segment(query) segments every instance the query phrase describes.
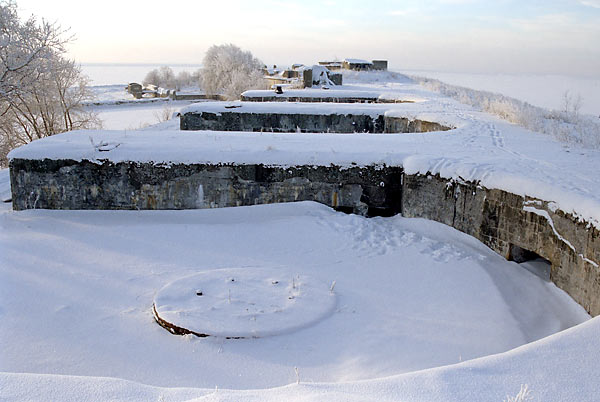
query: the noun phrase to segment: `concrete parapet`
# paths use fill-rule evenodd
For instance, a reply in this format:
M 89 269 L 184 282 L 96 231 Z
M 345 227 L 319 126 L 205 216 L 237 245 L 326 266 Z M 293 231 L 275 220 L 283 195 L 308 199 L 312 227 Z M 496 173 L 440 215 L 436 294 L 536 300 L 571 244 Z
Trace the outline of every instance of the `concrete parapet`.
M 360 114 L 301 114 L 233 112 L 188 112 L 180 116 L 180 130 L 236 131 L 271 132 L 315 132 L 344 133 L 413 133 L 451 130 L 451 128 L 438 123 L 420 120 L 412 120 L 402 117 L 393 117 L 380 115 L 376 117 Z
M 118 163 L 63 160 L 36 160 L 12 159 L 10 169 L 14 210 L 35 209 L 131 209 L 193 209 L 227 207 L 300 201 L 315 201 L 343 211 L 366 215 L 392 215 L 400 212 L 402 167 L 373 166 L 344 168 L 337 166 L 309 166 L 277 167 L 260 165 L 210 164 L 179 164 L 166 166 L 149 163 L 124 162 Z

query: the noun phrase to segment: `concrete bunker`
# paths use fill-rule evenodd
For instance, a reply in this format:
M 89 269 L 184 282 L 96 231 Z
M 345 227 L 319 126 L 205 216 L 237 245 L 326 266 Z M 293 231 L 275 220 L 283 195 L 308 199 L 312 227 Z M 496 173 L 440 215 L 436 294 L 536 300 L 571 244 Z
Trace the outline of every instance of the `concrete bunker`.
M 366 114 L 336 114 L 274 113 L 256 113 L 232 111 L 224 112 L 187 112 L 180 116 L 180 130 L 236 131 L 292 133 L 298 132 L 353 133 L 418 133 L 444 131 L 452 130 L 452 127 L 435 122 L 405 117 L 387 116 L 383 114 L 372 115 Z

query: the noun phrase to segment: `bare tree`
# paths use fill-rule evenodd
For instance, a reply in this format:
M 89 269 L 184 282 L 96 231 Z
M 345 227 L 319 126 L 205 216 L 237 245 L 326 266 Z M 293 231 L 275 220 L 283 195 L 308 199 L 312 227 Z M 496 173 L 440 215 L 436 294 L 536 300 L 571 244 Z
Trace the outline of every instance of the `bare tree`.
M 202 86 L 207 94 L 222 94 L 231 99 L 237 99 L 243 91 L 250 89 L 261 88 L 265 88 L 266 84 L 261 71 L 264 66 L 262 62 L 253 56 L 251 52 L 242 50 L 238 47 L 232 44 L 226 45 L 214 45 L 207 51 L 203 61 L 202 82 Z
M 562 98 L 562 112 L 564 115 L 564 119 L 569 122 L 577 122 L 579 118 L 580 110 L 583 103 L 583 99 L 580 94 L 575 95 L 570 91 L 568 90 L 563 93 Z
M 26 21 L 21 21 L 16 10 L 16 2 L 9 0 L 0 0 L 0 166 L 5 166 L 7 162 L 6 155 L 11 149 L 40 138 L 71 130 L 98 126 L 99 122 L 95 115 L 83 107 L 84 103 L 92 99 L 92 95 L 87 86 L 87 82 L 75 62 L 64 57 L 65 51 L 64 46 L 72 39 L 57 25 L 43 21 L 39 22 L 33 16 Z
M 161 77 L 158 69 L 153 69 L 147 73 L 143 81 L 142 80 L 143 85 L 148 85 L 152 84 L 153 85 L 160 86 Z

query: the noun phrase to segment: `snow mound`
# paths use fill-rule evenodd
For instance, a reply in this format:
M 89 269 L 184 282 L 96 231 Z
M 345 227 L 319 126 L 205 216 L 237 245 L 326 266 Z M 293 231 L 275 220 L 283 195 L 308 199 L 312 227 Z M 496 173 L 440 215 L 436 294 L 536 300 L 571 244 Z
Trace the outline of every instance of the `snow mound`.
M 176 280 L 168 284 L 157 293 L 154 302 L 154 315 L 159 324 L 177 334 L 194 334 L 200 336 L 215 336 L 229 338 L 256 338 L 292 332 L 313 325 L 332 313 L 335 307 L 334 283 L 330 285 L 321 283 L 306 275 L 300 275 L 280 270 L 241 269 L 223 269 L 203 272 Z

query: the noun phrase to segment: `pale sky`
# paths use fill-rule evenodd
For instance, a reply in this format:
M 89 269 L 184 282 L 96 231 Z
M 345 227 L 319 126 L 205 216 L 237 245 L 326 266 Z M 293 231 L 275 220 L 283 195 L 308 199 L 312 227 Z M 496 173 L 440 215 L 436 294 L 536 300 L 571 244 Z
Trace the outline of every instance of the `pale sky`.
M 16 0 L 23 18 L 32 14 L 68 27 L 77 39 L 69 48 L 70 56 L 82 63 L 200 64 L 207 48 L 214 44 L 233 43 L 250 52 L 267 64 L 313 63 L 320 60 L 338 58 L 388 59 L 391 69 L 421 69 L 464 72 L 547 73 L 600 76 L 600 0 L 497 0 L 493 1 L 475 0 L 382 0 L 304 0 L 300 1 L 254 0 L 189 1 L 129 0 L 78 1 L 62 0 Z

